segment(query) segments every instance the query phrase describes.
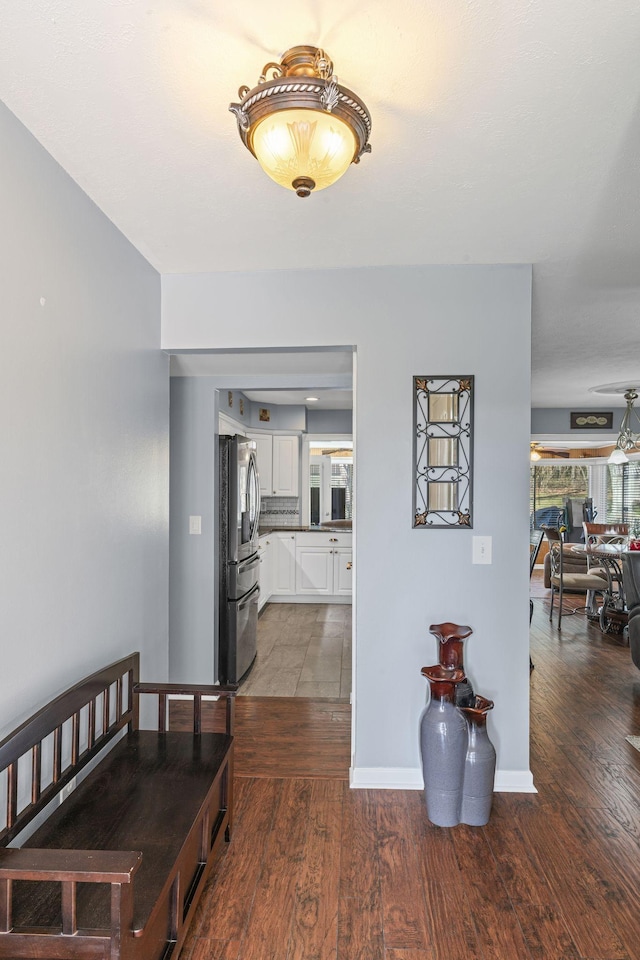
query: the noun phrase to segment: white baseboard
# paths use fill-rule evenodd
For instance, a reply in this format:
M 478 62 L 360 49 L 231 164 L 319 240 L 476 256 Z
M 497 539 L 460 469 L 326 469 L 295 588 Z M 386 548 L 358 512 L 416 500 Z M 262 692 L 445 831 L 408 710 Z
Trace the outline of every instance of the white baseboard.
M 354 789 L 383 789 L 406 790 L 422 790 L 424 785 L 421 768 L 375 768 L 353 767 L 350 770 L 350 786 Z M 519 771 L 497 770 L 495 775 L 494 792 L 537 793 L 530 771 Z
M 422 790 L 424 786 L 422 772 L 419 768 L 377 768 L 351 767 L 350 772 L 350 786 L 355 789 L 383 789 L 406 790 Z
M 287 603 L 310 604 L 352 604 L 352 595 L 327 595 L 305 594 L 287 594 L 285 595 L 271 595 L 265 603 Z
M 532 773 L 528 771 L 497 770 L 495 778 L 494 787 L 494 792 L 534 793 L 538 792 L 534 785 Z

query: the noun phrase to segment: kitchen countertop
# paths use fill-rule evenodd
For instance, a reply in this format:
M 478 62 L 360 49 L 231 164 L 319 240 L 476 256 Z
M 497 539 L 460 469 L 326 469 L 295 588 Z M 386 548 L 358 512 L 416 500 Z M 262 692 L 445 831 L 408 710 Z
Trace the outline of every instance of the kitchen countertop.
M 320 526 L 288 526 L 268 525 L 263 527 L 259 527 L 259 537 L 276 532 L 313 532 L 324 533 L 328 532 L 335 533 L 352 533 L 352 528 L 338 527 L 334 527 L 326 525 Z

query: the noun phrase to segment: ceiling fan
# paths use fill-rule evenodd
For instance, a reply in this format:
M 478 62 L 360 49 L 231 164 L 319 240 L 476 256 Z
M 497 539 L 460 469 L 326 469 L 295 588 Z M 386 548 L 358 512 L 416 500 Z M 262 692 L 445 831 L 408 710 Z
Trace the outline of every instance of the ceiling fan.
M 564 448 L 559 449 L 550 447 L 537 442 L 530 442 L 530 460 L 533 462 L 541 461 L 543 453 L 548 454 L 552 454 L 554 458 L 566 459 L 570 457 L 570 453 L 568 449 Z

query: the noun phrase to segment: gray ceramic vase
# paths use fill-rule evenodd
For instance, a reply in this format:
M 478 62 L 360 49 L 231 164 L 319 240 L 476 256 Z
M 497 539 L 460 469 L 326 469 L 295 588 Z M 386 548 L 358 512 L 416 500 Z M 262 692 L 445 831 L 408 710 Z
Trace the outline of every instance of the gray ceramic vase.
M 461 822 L 474 826 L 484 826 L 489 821 L 493 795 L 496 758 L 495 750 L 488 736 L 486 721 L 487 712 L 494 707 L 493 702 L 477 695 L 473 704 L 461 709 L 468 722 L 468 741 L 464 769 L 463 791 L 461 813 Z
M 455 688 L 464 678 L 464 670 L 450 670 L 438 664 L 430 667 L 424 667 L 421 672 L 428 679 L 430 686 L 430 699 L 420 719 L 420 741 L 426 806 L 428 819 L 437 826 L 450 827 L 459 823 L 461 816 L 465 763 L 468 743 L 467 720 L 455 704 Z

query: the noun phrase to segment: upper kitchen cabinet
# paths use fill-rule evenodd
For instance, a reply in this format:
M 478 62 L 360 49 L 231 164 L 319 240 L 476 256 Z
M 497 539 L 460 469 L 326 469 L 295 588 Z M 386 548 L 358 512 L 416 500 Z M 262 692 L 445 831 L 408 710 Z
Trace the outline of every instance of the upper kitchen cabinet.
M 250 433 L 249 437 L 257 442 L 257 458 L 260 481 L 260 491 L 262 496 L 297 497 L 299 492 L 299 439 L 297 435 L 276 435 L 258 434 Z
M 289 436 L 275 435 L 273 439 L 273 488 L 272 495 L 281 496 L 297 497 L 299 492 L 299 436 Z

